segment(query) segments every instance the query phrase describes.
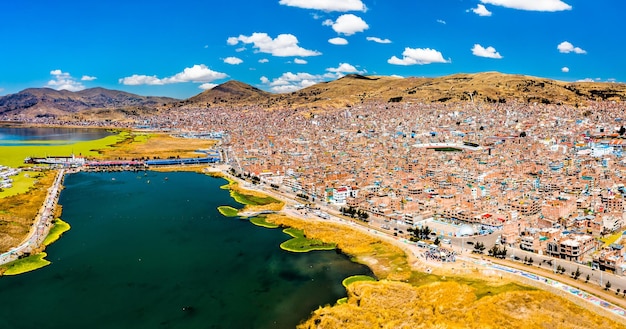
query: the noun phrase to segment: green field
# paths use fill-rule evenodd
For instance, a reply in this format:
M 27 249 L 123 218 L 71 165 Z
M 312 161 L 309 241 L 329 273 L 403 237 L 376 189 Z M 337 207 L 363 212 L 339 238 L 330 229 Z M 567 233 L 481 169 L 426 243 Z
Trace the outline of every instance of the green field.
M 11 196 L 27 192 L 34 184 L 39 174 L 38 172 L 24 170 L 17 175 L 9 177 L 13 180 L 12 187 L 7 189 L 3 189 L 0 193 L 0 198 Z
M 342 281 L 342 285 L 345 287 L 346 287 L 355 282 L 360 281 L 376 281 L 376 279 L 370 276 L 364 275 L 354 275 L 356 276 L 351 276 L 346 278 Z
M 281 249 L 293 252 L 307 252 L 315 250 L 333 250 L 336 248 L 336 244 L 332 243 L 325 243 L 318 239 L 309 239 L 305 237 L 303 231 L 297 229 L 291 228 L 287 228 L 282 231 L 287 234 L 293 238 L 284 242 L 280 245 Z
M 223 216 L 228 217 L 234 217 L 238 216 L 238 214 L 239 210 L 235 208 L 228 206 L 220 206 L 219 205 L 218 210 Z
M 25 142 L 21 141 L 15 146 L 0 146 L 0 165 L 7 166 L 13 168 L 21 168 L 24 170 L 16 176 L 11 177 L 13 187 L 0 191 L 0 198 L 11 196 L 26 192 L 33 186 L 36 179 L 37 173 L 28 169 L 33 166 L 24 164 L 25 158 L 30 157 L 63 156 L 70 156 L 73 154 L 77 156 L 94 157 L 100 156 L 97 150 L 107 148 L 123 140 L 129 135 L 126 131 L 122 133 L 91 141 L 84 141 L 72 143 L 65 141 L 39 141 Z
M 117 135 L 112 135 L 101 139 L 89 141 L 83 141 L 72 143 L 65 141 L 46 141 L 45 144 L 38 142 L 30 142 L 26 145 L 22 142 L 20 146 L 0 146 L 0 165 L 16 168 L 24 166 L 24 159 L 28 157 L 65 156 L 69 156 L 73 154 L 77 156 L 94 157 L 98 157 L 99 153 L 95 150 L 105 149 L 123 140 L 127 137 L 128 133 L 124 132 Z
M 56 241 L 60 238 L 62 234 L 70 230 L 70 225 L 59 218 L 58 218 L 53 221 L 54 225 L 50 230 L 43 243 L 46 246 L 50 245 Z
M 250 222 L 254 224 L 255 225 L 267 228 L 274 229 L 280 227 L 280 226 L 273 223 L 270 223 L 266 221 L 266 217 L 264 216 L 256 216 L 258 217 L 254 217 L 250 218 Z
M 52 263 L 44 258 L 48 255 L 44 252 L 42 252 L 37 254 L 14 261 L 0 266 L 0 268 L 7 269 L 2 275 L 16 275 L 32 271 L 46 266 Z

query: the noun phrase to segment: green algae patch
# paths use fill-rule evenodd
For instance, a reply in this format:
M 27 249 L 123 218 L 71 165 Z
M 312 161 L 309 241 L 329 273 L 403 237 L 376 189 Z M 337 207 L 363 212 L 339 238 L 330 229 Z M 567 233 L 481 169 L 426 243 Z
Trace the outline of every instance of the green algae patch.
M 255 225 L 271 229 L 279 228 L 280 226 L 276 224 L 268 222 L 267 221 L 265 216 L 258 216 L 250 218 L 250 222 Z
M 346 278 L 342 281 L 342 285 L 347 288 L 349 285 L 355 282 L 362 281 L 376 281 L 376 279 L 370 276 L 364 275 L 355 275 Z
M 0 265 L 0 269 L 5 269 L 3 275 L 17 275 L 36 270 L 44 267 L 52 263 L 45 259 L 48 253 L 42 252 L 37 254 L 27 257 L 19 259 L 1 266 Z
M 317 239 L 309 239 L 305 237 L 303 232 L 304 231 L 292 228 L 288 228 L 283 230 L 284 233 L 292 236 L 292 239 L 284 242 L 280 245 L 281 249 L 293 252 L 307 252 L 317 250 L 333 250 L 336 248 L 336 244 L 332 243 L 326 243 L 321 240 Z
M 345 298 L 338 299 L 336 303 L 338 305 L 346 304 L 348 300 L 348 298 L 347 297 L 343 297 Z
M 64 233 L 70 230 L 70 225 L 59 218 L 58 218 L 54 220 L 54 226 L 50 229 L 49 234 L 48 234 L 43 242 L 43 245 L 47 246 L 53 243 L 59 239 L 63 233 Z
M 219 205 L 218 210 L 223 216 L 228 217 L 234 217 L 238 216 L 238 214 L 239 210 L 235 208 L 228 206 L 220 206 Z
M 45 144 L 36 141 L 32 142 L 20 142 L 21 146 L 0 146 L 0 165 L 16 168 L 24 166 L 24 159 L 28 157 L 65 156 L 69 156 L 72 154 L 88 157 L 99 157 L 100 153 L 95 150 L 100 150 L 109 148 L 120 141 L 125 139 L 127 133 L 120 133 L 120 134 L 108 136 L 97 140 L 76 142 L 66 141 L 46 141 Z
M 276 199 L 266 195 L 261 192 L 246 191 L 246 188 L 241 188 L 237 182 L 229 178 L 230 177 L 222 176 L 223 179 L 227 180 L 227 184 L 220 186 L 220 189 L 230 190 L 230 196 L 237 202 L 241 204 L 255 206 L 262 206 L 271 204 L 276 203 L 278 204 L 283 202 Z

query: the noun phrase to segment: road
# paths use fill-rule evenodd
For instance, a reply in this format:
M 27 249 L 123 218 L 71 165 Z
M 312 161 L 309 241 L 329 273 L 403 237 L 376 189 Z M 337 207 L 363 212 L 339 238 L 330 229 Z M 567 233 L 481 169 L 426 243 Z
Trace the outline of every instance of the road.
M 28 236 L 25 239 L 20 245 L 3 254 L 0 255 L 0 265 L 16 260 L 20 255 L 33 250 L 40 246 L 45 239 L 52 225 L 53 215 L 54 210 L 57 204 L 61 186 L 65 173 L 65 169 L 60 169 L 57 173 L 53 184 L 49 189 L 45 200 L 37 214 Z

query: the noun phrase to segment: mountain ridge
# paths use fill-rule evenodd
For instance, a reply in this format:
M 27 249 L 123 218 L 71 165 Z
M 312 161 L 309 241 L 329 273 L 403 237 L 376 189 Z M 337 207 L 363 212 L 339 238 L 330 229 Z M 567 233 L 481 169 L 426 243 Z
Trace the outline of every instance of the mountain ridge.
M 208 108 L 214 106 L 233 108 L 252 107 L 268 110 L 302 108 L 314 110 L 329 110 L 357 106 L 366 102 L 427 103 L 451 103 L 458 102 L 543 104 L 585 106 L 594 101 L 609 101 L 626 102 L 626 84 L 603 82 L 567 82 L 545 78 L 494 72 L 460 73 L 435 78 L 419 77 L 401 77 L 352 74 L 347 75 L 332 81 L 323 82 L 289 93 L 271 93 L 240 81 L 230 80 L 184 100 L 153 96 L 141 96 L 126 92 L 96 87 L 75 92 L 45 88 L 29 88 L 18 93 L 0 97 L 0 115 L 26 118 L 45 117 L 82 119 L 86 117 L 124 119 L 176 109 Z
M 103 109 L 119 109 L 155 107 L 178 101 L 172 98 L 153 96 L 142 96 L 118 90 L 112 90 L 100 87 L 96 87 L 79 91 L 57 90 L 49 88 L 28 88 L 16 93 L 0 97 L 0 114 L 20 115 L 28 117 L 47 116 L 53 117 L 64 116 L 82 112 Z
M 367 76 L 356 74 L 351 74 L 332 81 L 322 82 L 290 93 L 272 94 L 241 82 L 232 80 L 184 101 L 184 107 L 238 106 L 256 106 L 267 109 L 305 107 L 324 109 L 340 108 L 352 106 L 369 101 L 386 102 L 440 103 L 472 101 L 486 103 L 500 103 L 515 102 L 532 104 L 536 103 L 562 105 L 580 105 L 584 106 L 593 101 L 626 101 L 626 84 L 603 82 L 568 82 L 538 77 L 491 72 L 470 73 L 461 73 L 434 78 L 418 77 L 403 78 L 386 76 Z M 238 86 L 237 90 L 229 94 L 225 90 L 232 91 L 232 86 Z

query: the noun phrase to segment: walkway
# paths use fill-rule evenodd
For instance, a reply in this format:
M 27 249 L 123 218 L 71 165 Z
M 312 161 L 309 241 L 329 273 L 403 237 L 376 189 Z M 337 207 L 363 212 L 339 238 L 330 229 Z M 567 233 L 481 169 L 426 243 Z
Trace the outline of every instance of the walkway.
M 35 221 L 27 237 L 23 243 L 7 252 L 0 255 L 0 265 L 13 261 L 19 258 L 19 256 L 27 252 L 30 252 L 38 247 L 42 244 L 49 232 L 53 218 L 53 213 L 57 203 L 63 178 L 65 173 L 65 169 L 60 169 L 57 173 L 57 175 L 53 184 L 48 190 L 48 194 L 35 219 Z

